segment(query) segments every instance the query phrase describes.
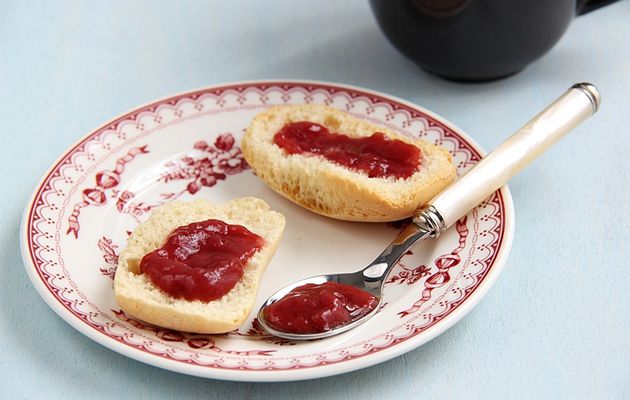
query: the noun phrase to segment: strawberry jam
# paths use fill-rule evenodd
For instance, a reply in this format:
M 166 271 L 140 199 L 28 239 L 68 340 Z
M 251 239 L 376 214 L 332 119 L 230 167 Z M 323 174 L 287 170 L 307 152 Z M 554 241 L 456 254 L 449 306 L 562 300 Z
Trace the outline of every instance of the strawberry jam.
M 370 293 L 353 286 L 332 282 L 326 282 L 322 284 L 308 284 L 297 287 L 279 300 L 264 308 L 264 318 L 268 325 L 276 330 L 288 333 L 321 333 L 345 325 L 366 315 L 378 305 L 378 299 Z
M 241 225 L 231 225 L 215 219 L 210 219 L 176 228 L 168 237 L 163 246 L 147 254 L 142 259 L 140 265 L 141 272 L 148 275 L 154 284 L 173 297 L 206 302 L 220 298 L 233 288 L 244 273 L 244 266 L 252 255 L 263 246 L 264 240 Z
M 330 161 L 358 172 L 362 172 L 373 178 L 408 178 L 419 169 L 421 162 L 421 152 L 419 148 L 397 139 L 392 139 L 380 132 L 375 132 L 370 137 L 351 138 L 343 134 L 330 132 L 326 127 L 310 122 L 305 121 L 286 124 L 279 132 L 274 135 L 273 142 L 289 154 L 306 154 L 323 156 Z

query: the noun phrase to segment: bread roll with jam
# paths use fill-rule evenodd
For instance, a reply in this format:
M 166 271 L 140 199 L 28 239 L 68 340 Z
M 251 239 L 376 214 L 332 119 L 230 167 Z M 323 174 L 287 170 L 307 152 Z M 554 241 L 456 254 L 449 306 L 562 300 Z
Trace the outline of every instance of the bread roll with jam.
M 242 325 L 253 308 L 260 280 L 280 241 L 285 225 L 284 215 L 270 210 L 265 201 L 251 197 L 231 200 L 222 204 L 214 204 L 201 200 L 189 203 L 175 202 L 164 205 L 153 212 L 148 219 L 137 227 L 129 238 L 126 246 L 120 255 L 114 283 L 116 302 L 129 315 L 152 324 L 171 329 L 197 333 L 222 333 L 231 331 Z M 176 265 L 169 265 L 170 260 L 165 261 L 166 249 L 177 256 Z M 184 258 L 189 265 L 200 267 L 195 269 L 182 264 Z M 216 265 L 216 270 L 204 269 L 209 265 Z
M 419 139 L 414 139 L 356 118 L 342 111 L 323 105 L 289 105 L 269 108 L 256 116 L 247 129 L 241 144 L 243 155 L 256 174 L 272 189 L 299 205 L 319 214 L 338 219 L 352 221 L 382 222 L 399 220 L 411 216 L 416 209 L 427 202 L 455 179 L 456 171 L 447 150 Z

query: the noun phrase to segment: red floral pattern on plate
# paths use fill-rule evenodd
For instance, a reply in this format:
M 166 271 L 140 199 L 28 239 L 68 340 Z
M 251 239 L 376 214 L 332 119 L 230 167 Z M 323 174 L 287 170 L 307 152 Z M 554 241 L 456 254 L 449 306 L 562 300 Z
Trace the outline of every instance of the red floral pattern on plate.
M 161 178 L 164 182 L 168 182 L 176 180 L 187 180 L 188 183 L 185 189 L 189 194 L 194 195 L 202 187 L 211 187 L 217 184 L 218 181 L 225 180 L 227 176 L 239 173 L 249 168 L 242 155 L 240 148 L 234 145 L 235 140 L 232 134 L 225 133 L 218 136 L 213 146 L 208 145 L 206 141 L 199 141 L 194 144 L 194 148 L 205 155 L 201 157 L 195 157 L 187 155 L 177 162 L 172 161 L 166 164 L 167 171 L 163 173 Z M 181 192 L 177 194 L 172 194 L 164 196 L 170 200 L 179 196 Z
M 98 240 L 97 247 L 101 252 L 106 265 L 100 268 L 101 274 L 109 278 L 113 281 L 115 274 L 116 269 L 118 262 L 118 252 L 117 254 L 118 245 L 115 245 L 112 240 L 103 236 Z
M 131 325 L 141 330 L 153 332 L 157 338 L 170 342 L 181 342 L 193 349 L 207 349 L 217 353 L 242 356 L 269 356 L 277 350 L 252 350 L 242 351 L 226 350 L 217 345 L 214 338 L 210 335 L 204 335 L 188 333 L 167 329 L 143 323 L 128 316 L 121 310 L 111 310 L 118 319 Z
M 412 285 L 422 278 L 430 274 L 430 269 L 425 265 L 420 265 L 414 268 L 410 268 L 404 265 L 403 260 L 399 261 L 399 267 L 396 273 L 392 273 L 387 279 L 386 284 L 403 284 Z
M 106 191 L 119 185 L 122 178 L 121 176 L 125 170 L 126 165 L 132 161 L 138 155 L 148 153 L 147 145 L 131 149 L 126 155 L 116 160 L 114 170 L 103 170 L 96 173 L 94 178 L 96 186 L 82 190 L 82 201 L 74 205 L 72 214 L 68 218 L 68 228 L 66 232 L 68 234 L 72 233 L 77 239 L 80 230 L 79 219 L 81 209 L 92 205 L 99 206 L 106 204 L 107 200 L 107 196 Z M 89 152 L 88 158 L 93 158 Z
M 427 301 L 431 299 L 431 294 L 434 290 L 447 284 L 451 280 L 448 270 L 458 265 L 461 260 L 459 254 L 465 247 L 467 238 L 469 231 L 466 225 L 467 217 L 465 216 L 456 222 L 455 228 L 459 236 L 458 245 L 455 249 L 448 254 L 443 255 L 436 260 L 437 271 L 432 274 L 429 278 L 424 281 L 425 288 L 422 293 L 422 297 L 410 308 L 402 311 L 397 314 L 403 318 L 410 314 L 417 312 Z M 429 274 L 427 266 L 419 266 L 424 268 L 425 275 Z

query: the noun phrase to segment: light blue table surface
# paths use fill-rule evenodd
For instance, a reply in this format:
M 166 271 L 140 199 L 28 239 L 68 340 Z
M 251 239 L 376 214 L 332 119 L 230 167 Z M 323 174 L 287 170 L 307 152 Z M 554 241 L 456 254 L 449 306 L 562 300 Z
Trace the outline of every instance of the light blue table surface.
M 378 30 L 366 1 L 216 1 L 0 2 L 0 125 L 2 164 L 0 307 L 0 399 L 174 398 L 321 399 L 440 398 L 532 398 L 601 399 L 630 398 L 630 243 L 630 1 L 623 1 L 575 20 L 555 49 L 517 75 L 498 82 L 470 85 L 448 82 L 426 74 L 395 51 Z M 513 248 L 505 269 L 490 292 L 468 316 L 444 334 L 416 350 L 379 365 L 334 377 L 299 382 L 266 384 L 224 382 L 186 376 L 142 364 L 111 351 L 78 333 L 48 308 L 35 291 L 24 270 L 18 247 L 18 228 L 23 208 L 36 183 L 54 159 L 78 138 L 110 118 L 143 103 L 181 91 L 238 80 L 267 78 L 305 78 L 352 84 L 392 94 L 421 105 L 451 120 L 490 150 L 574 82 L 591 81 L 599 87 L 603 97 L 602 110 L 510 182 L 516 210 L 516 229 Z

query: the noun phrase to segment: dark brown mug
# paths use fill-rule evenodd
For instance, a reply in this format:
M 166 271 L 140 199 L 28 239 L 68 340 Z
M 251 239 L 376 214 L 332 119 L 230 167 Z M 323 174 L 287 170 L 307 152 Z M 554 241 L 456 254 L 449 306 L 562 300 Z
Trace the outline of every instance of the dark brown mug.
M 514 74 L 547 52 L 561 37 L 574 17 L 614 2 L 614 0 L 370 0 L 372 10 L 381 29 L 394 46 L 425 70 L 449 79 L 465 81 L 480 81 L 498 79 Z

